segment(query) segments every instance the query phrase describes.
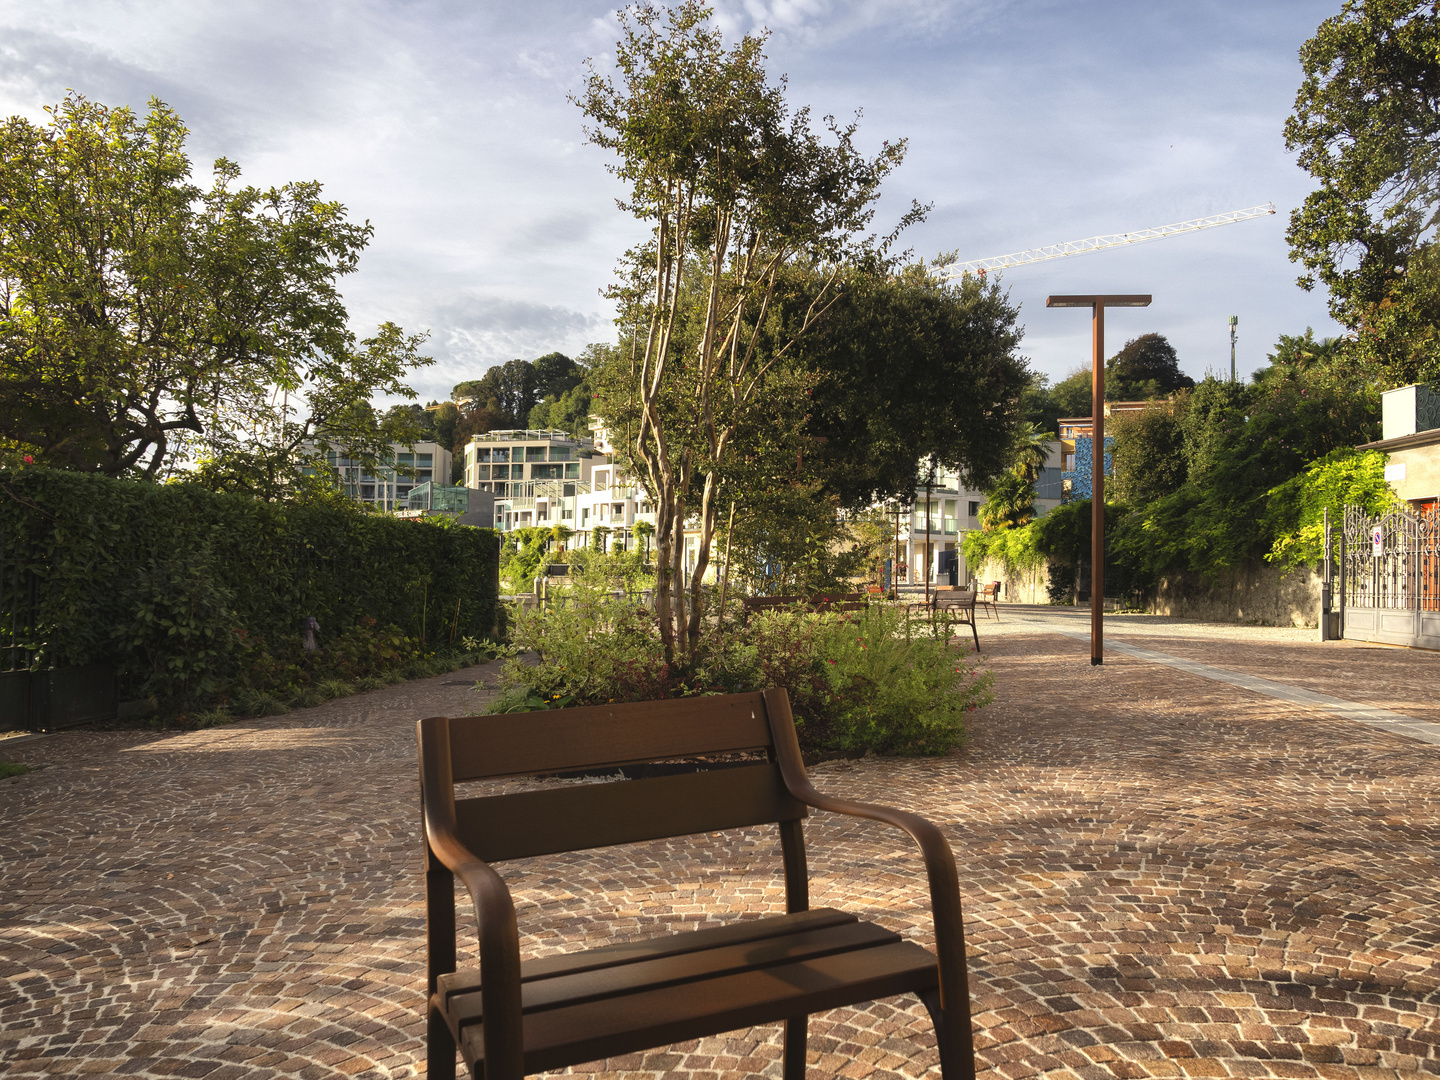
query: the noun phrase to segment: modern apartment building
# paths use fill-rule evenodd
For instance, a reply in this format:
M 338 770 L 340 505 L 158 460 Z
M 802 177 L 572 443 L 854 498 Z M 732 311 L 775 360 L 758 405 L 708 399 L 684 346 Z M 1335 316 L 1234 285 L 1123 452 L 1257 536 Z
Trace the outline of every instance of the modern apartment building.
M 451 451 L 435 442 L 418 442 L 411 446 L 392 444 L 389 462 L 372 470 L 336 451 L 329 451 L 327 460 L 345 491 L 352 498 L 387 511 L 407 509 L 410 490 L 421 484 L 435 482 L 443 484 L 448 482 L 453 458 Z
M 927 513 L 925 488 L 920 488 L 907 516 L 902 510 L 898 523 L 898 533 L 902 559 L 906 571 L 903 580 L 909 583 L 922 583 L 927 565 L 932 581 L 937 580 L 941 553 L 952 550 L 958 553 L 960 581 L 969 580 L 962 549 L 964 533 L 980 528 L 979 512 L 985 501 L 983 493 L 963 486 L 957 473 L 942 469 L 930 493 L 930 501 Z M 1047 462 L 1037 481 L 1036 512 L 1040 516 L 1061 505 L 1061 441 L 1053 440 L 1046 444 Z M 929 528 L 927 541 L 927 515 Z
M 1093 418 L 1089 417 L 1061 418 L 1058 422 L 1061 450 L 1061 481 L 1063 501 L 1090 498 L 1092 492 L 1093 470 Z M 1104 416 L 1108 422 L 1113 417 L 1140 412 L 1153 403 L 1148 401 L 1113 401 L 1104 403 Z M 1113 448 L 1113 436 L 1105 435 L 1104 476 L 1112 475 L 1111 452 Z
M 495 526 L 500 530 L 562 524 L 576 531 L 581 499 L 591 494 L 591 470 L 597 452 L 592 440 L 580 439 L 558 430 L 508 429 L 487 432 L 473 437 L 464 450 L 464 487 L 493 493 L 495 500 Z

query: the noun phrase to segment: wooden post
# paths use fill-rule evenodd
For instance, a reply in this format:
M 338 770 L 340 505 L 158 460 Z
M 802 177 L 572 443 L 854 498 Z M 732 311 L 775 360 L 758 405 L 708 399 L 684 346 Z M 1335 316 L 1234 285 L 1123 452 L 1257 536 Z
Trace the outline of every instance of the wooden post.
M 1093 306 L 1092 361 L 1092 471 L 1091 622 L 1092 636 L 1091 665 L 1103 665 L 1104 515 L 1104 303 L 1098 299 Z
M 1104 307 L 1146 307 L 1152 302 L 1150 295 L 1128 294 L 1124 295 L 1054 295 L 1047 297 L 1047 307 L 1089 307 L 1092 311 L 1092 508 L 1091 585 L 1092 665 L 1103 665 L 1104 520 Z

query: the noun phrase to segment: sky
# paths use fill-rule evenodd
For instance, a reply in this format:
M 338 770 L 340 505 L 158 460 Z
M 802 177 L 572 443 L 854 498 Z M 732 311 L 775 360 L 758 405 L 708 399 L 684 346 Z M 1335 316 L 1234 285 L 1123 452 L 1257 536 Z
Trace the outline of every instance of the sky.
M 884 140 L 908 139 L 907 160 L 887 180 L 875 224 L 883 232 L 917 199 L 933 209 L 902 241 L 919 257 L 954 251 L 962 261 L 1274 202 L 1278 214 L 1151 243 L 1010 269 L 1001 276 L 1026 330 L 1020 351 L 1053 381 L 1090 362 L 1089 313 L 1044 308 L 1048 293 L 1152 293 L 1150 308 L 1107 313 L 1107 354 L 1147 331 L 1165 334 L 1191 377 L 1230 370 L 1228 317 L 1238 316 L 1237 366 L 1242 376 L 1261 366 L 1280 333 L 1336 334 L 1323 291 L 1301 291 L 1284 237 L 1288 216 L 1313 186 L 1284 147 L 1283 128 L 1301 78 L 1296 52 L 1340 0 L 1146 0 L 1139 2 L 1052 0 L 718 0 L 715 17 L 727 35 L 768 30 L 769 71 L 788 76 L 788 101 L 845 119 L 861 110 L 859 144 L 873 154 Z M 153 94 L 175 108 L 191 130 L 189 149 L 201 181 L 218 155 L 239 163 L 246 181 L 262 186 L 312 179 L 376 231 L 357 272 L 342 282 L 354 330 L 363 337 L 386 319 L 431 335 L 426 350 L 436 361 L 412 380 L 422 399 L 445 399 L 453 385 L 499 363 L 616 339 L 610 306 L 601 296 L 620 254 L 645 235 L 645 226 L 615 206 L 624 189 L 607 170 L 608 153 L 586 143 L 577 95 L 590 57 L 603 67 L 619 35 L 614 6 L 577 0 L 506 3 L 441 0 L 0 0 L 0 114 L 39 120 L 70 88 L 102 103 L 143 109 Z

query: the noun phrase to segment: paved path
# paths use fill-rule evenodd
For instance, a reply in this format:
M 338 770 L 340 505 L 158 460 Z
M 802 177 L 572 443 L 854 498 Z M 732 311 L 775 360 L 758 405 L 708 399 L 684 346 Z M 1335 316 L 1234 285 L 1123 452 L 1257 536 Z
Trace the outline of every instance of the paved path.
M 1381 1077 L 1440 1073 L 1440 748 L 1121 650 L 1093 669 L 1072 615 L 1002 609 L 1000 625 L 981 619 L 981 639 L 997 679 L 997 703 L 977 714 L 967 749 L 942 761 L 868 760 L 817 767 L 816 782 L 834 793 L 913 807 L 944 824 L 961 859 L 978 1037 L 985 1078 L 1195 1076 Z M 261 721 L 193 734 L 69 733 L 8 751 L 44 769 L 0 784 L 0 1070 L 8 1076 L 405 1077 L 421 1071 L 421 912 L 412 722 L 418 715 L 472 711 L 476 698 L 460 673 Z M 529 952 L 555 952 L 621 936 L 781 910 L 778 846 L 765 830 L 508 865 Z M 1297 632 L 1115 619 L 1111 641 L 1384 709 L 1440 727 L 1439 655 L 1339 644 L 1322 646 Z M 926 942 L 922 870 L 915 855 L 877 826 L 818 815 L 810 825 L 814 903 L 849 906 Z M 811 1078 L 916 1076 L 935 1067 L 928 1022 L 920 1006 L 898 999 L 813 1019 Z M 581 1069 L 708 1080 L 751 1073 L 779 1076 L 777 1031 L 760 1028 Z M 590 887 L 603 893 L 592 910 L 577 901 Z

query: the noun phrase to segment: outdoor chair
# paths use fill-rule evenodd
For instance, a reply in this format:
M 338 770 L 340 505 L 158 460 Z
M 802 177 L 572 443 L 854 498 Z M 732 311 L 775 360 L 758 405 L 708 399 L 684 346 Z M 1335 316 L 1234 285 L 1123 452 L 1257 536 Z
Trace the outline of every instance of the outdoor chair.
M 900 994 L 916 993 L 933 1017 L 943 1075 L 949 1080 L 974 1080 L 974 1057 L 957 870 L 949 845 L 935 825 L 907 812 L 831 798 L 815 790 L 806 774 L 786 693 L 777 691 L 474 717 L 425 719 L 418 724 L 426 866 L 428 1075 L 433 1080 L 454 1078 L 457 1047 L 475 1078 L 505 1080 L 765 1023 L 784 1022 L 783 1077 L 805 1080 L 807 1014 Z M 522 961 L 515 906 L 494 862 L 758 826 L 777 826 L 789 913 Z M 936 952 L 838 909 L 810 909 L 803 824 L 810 808 L 874 820 L 904 830 L 918 843 L 928 879 Z M 746 754 L 744 764 L 696 772 L 456 799 L 455 784 L 486 779 L 609 770 L 629 763 Z M 455 876 L 468 890 L 478 924 L 480 968 L 457 970 Z M 675 876 L 693 875 L 695 869 L 677 863 Z

